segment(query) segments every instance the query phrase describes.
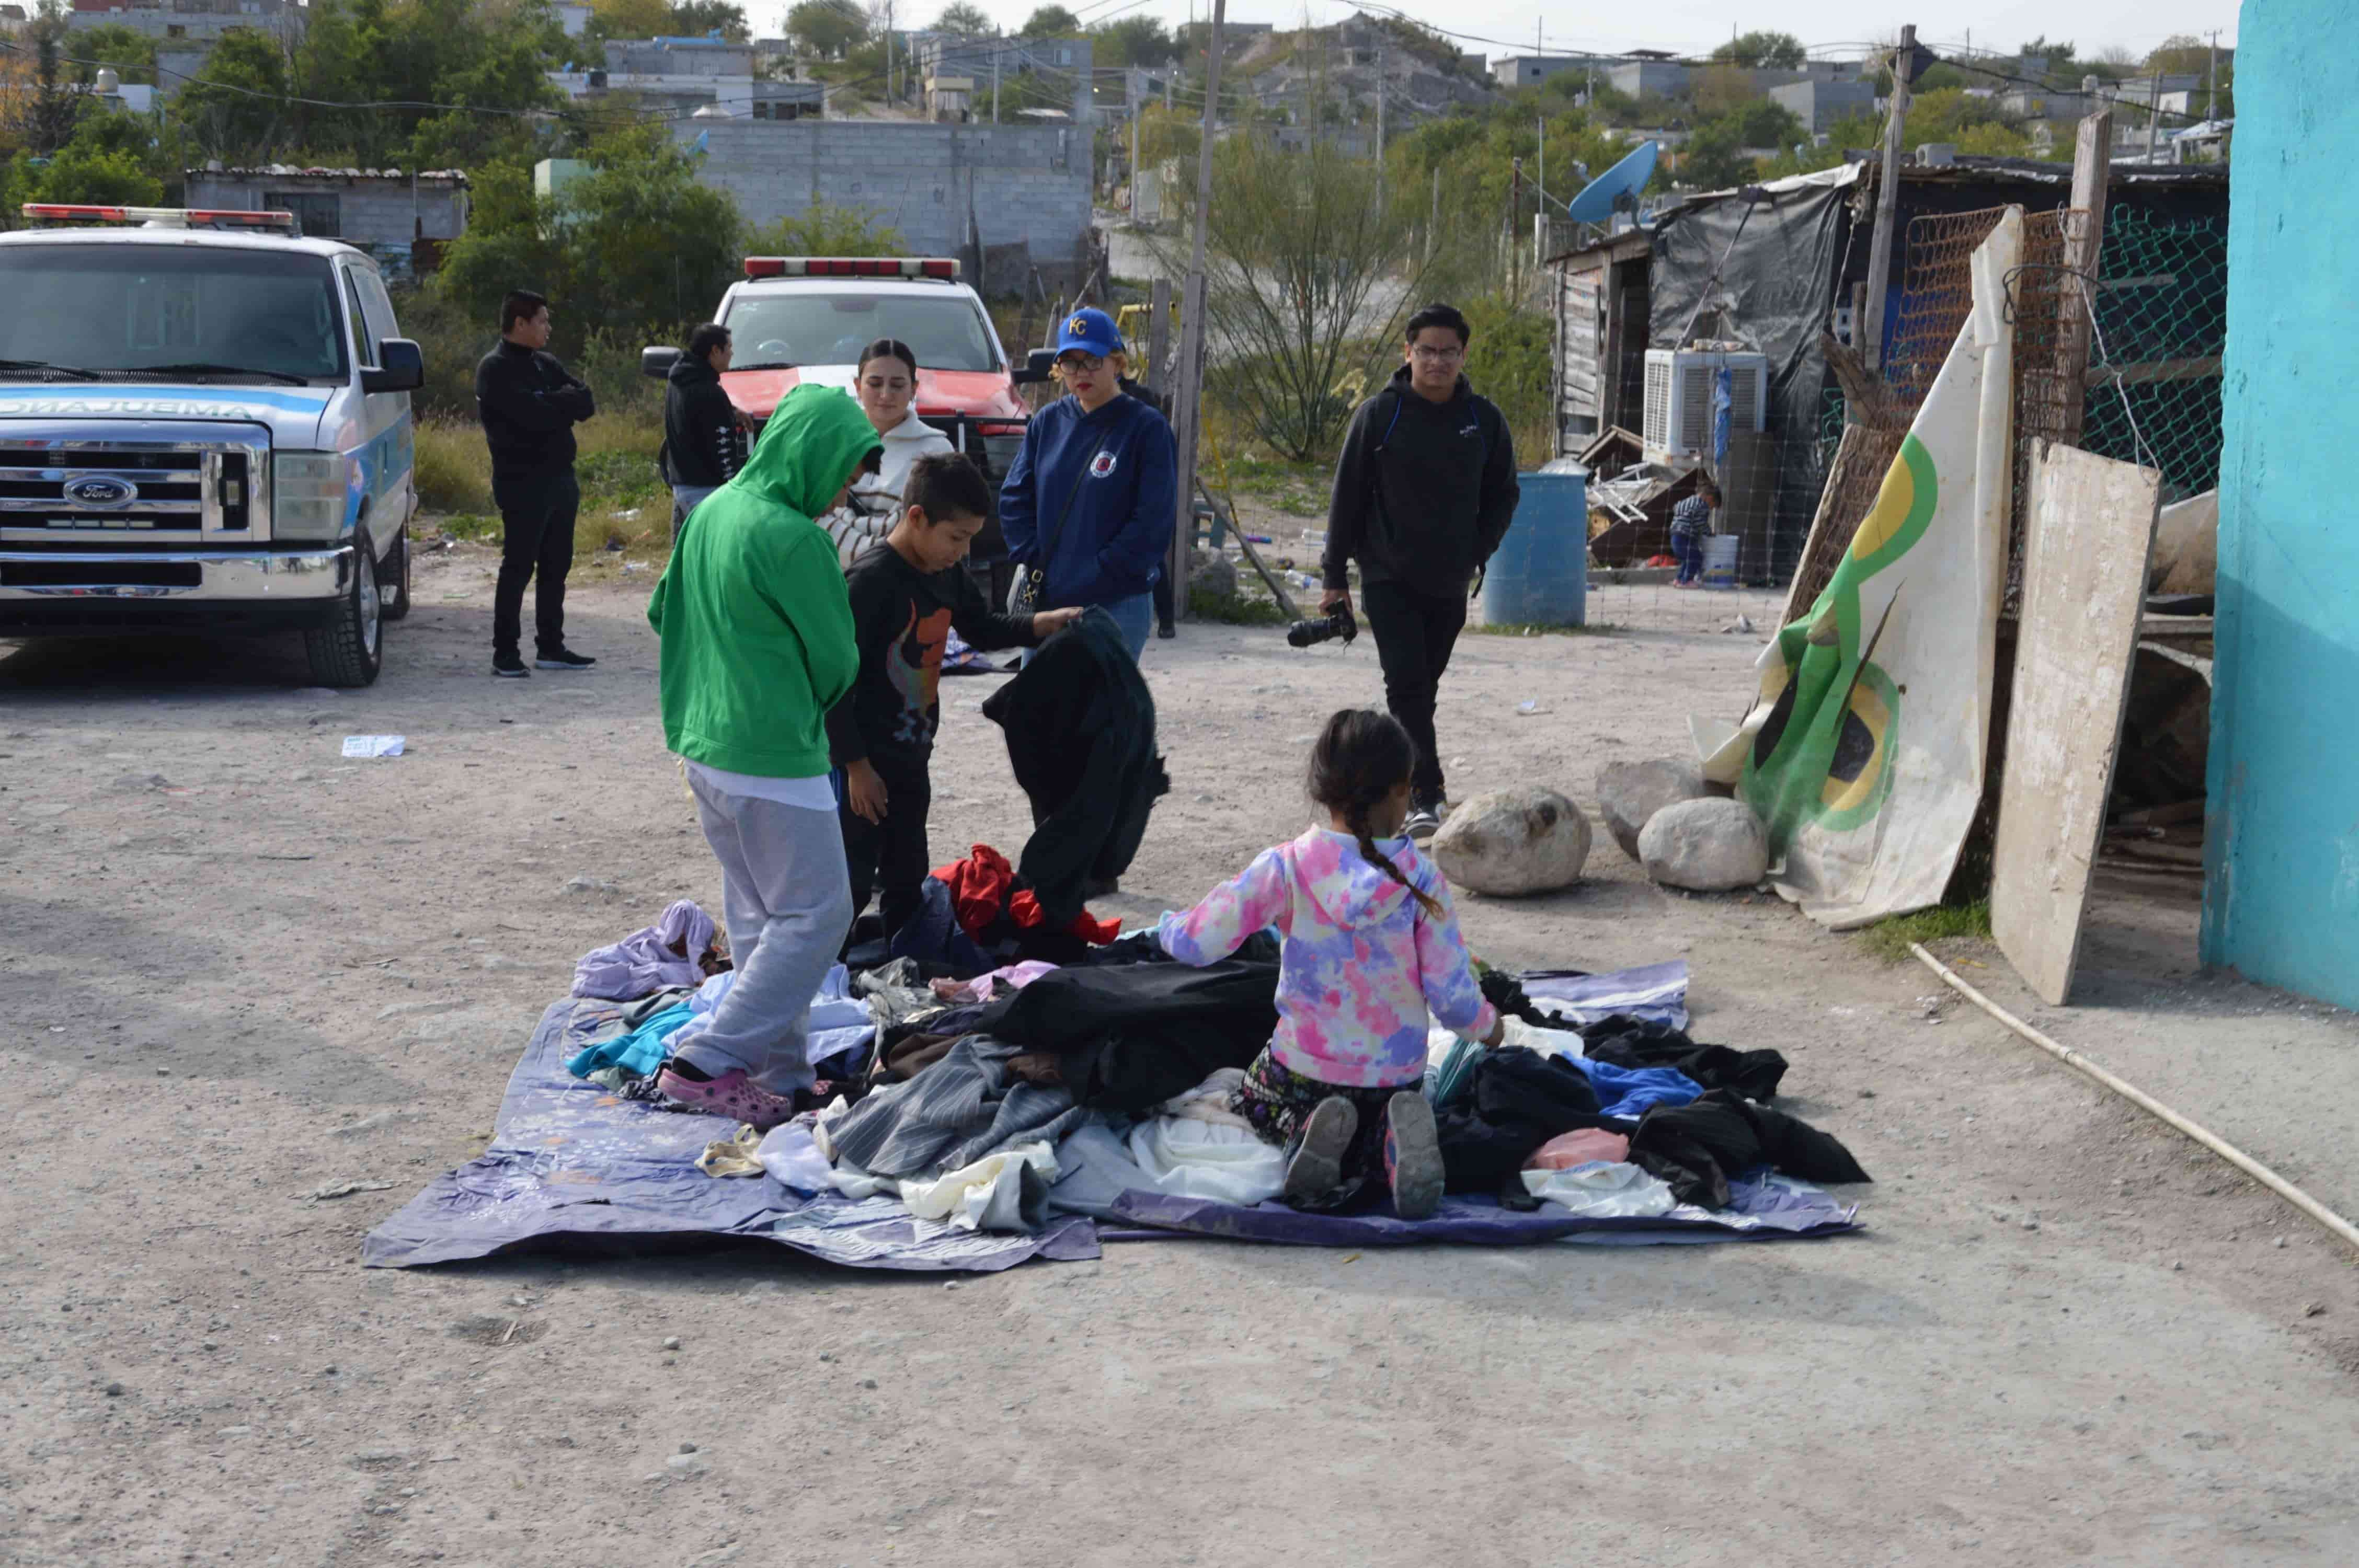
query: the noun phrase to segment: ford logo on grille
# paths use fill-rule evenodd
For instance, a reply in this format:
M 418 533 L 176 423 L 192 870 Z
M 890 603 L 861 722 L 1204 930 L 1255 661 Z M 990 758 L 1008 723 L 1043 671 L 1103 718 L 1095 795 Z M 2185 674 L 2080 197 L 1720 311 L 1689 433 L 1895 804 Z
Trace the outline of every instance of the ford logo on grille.
M 105 476 L 86 476 L 68 482 L 64 488 L 64 497 L 79 506 L 96 509 L 118 508 L 128 504 L 136 499 L 138 492 L 136 486 L 123 480 Z

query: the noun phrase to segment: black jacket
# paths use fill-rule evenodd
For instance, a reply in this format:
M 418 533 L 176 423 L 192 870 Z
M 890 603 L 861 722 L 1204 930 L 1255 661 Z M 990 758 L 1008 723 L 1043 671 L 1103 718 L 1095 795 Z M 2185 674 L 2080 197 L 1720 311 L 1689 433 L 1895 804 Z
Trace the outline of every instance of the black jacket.
M 969 572 L 955 567 L 927 575 L 907 561 L 888 542 L 864 552 L 845 575 L 860 668 L 855 684 L 826 716 L 832 762 L 838 768 L 881 752 L 923 764 L 931 751 L 940 722 L 939 681 L 949 634 L 953 630 L 971 646 L 983 652 L 1036 643 L 1030 619 L 995 612 Z
M 725 483 L 743 467 L 746 441 L 735 410 L 710 362 L 684 355 L 669 373 L 664 411 L 665 438 L 661 463 L 670 483 L 685 487 L 712 487 Z
M 1093 887 L 1113 882 L 1126 871 L 1142 840 L 1154 802 L 1170 787 L 1156 746 L 1154 701 L 1114 621 L 1103 609 L 1092 608 L 1076 625 L 1050 638 L 1018 676 L 984 702 L 983 714 L 1004 730 L 1015 778 L 1029 800 L 1036 826 L 1018 862 L 1018 874 L 1038 897 L 1049 929 L 1061 930 L 1082 913 Z
M 569 470 L 577 451 L 571 427 L 595 415 L 594 400 L 588 386 L 571 375 L 553 355 L 504 341 L 478 363 L 474 390 L 491 455 L 494 481 L 536 478 Z
M 1519 495 L 1511 436 L 1498 408 L 1474 393 L 1462 375 L 1451 400 L 1437 406 L 1409 389 L 1409 366 L 1402 365 L 1384 390 L 1360 406 L 1349 427 L 1334 480 L 1322 566 L 1325 588 L 1348 587 L 1347 562 L 1358 558 L 1364 580 L 1398 580 L 1434 595 L 1462 594 L 1475 572 L 1495 552 L 1511 523 Z

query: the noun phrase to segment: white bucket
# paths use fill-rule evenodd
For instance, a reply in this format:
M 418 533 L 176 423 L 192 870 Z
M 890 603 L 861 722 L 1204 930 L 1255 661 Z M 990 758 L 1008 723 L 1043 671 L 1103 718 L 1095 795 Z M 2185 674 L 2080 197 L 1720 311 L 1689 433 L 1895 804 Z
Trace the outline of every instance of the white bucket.
M 1731 589 L 1736 587 L 1739 538 L 1734 534 L 1711 535 L 1704 540 L 1702 582 L 1707 588 Z

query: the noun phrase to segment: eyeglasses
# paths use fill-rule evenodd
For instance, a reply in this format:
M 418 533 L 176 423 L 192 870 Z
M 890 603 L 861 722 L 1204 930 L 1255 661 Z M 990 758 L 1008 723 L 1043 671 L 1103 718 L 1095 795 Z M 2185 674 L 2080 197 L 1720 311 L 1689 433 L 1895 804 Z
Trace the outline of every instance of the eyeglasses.
M 1103 356 L 1081 352 L 1077 351 L 1060 356 L 1056 362 L 1062 368 L 1088 373 L 1094 373 L 1103 368 L 1106 362 Z
M 1464 346 L 1452 346 L 1439 348 L 1424 345 L 1415 345 L 1410 348 L 1410 355 L 1419 360 L 1431 362 L 1445 362 L 1462 359 L 1466 351 Z

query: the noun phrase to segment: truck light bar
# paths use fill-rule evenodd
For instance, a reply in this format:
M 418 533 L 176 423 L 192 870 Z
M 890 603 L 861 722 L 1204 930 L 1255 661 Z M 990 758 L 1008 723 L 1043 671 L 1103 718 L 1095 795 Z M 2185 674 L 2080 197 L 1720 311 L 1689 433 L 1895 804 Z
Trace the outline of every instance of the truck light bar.
M 280 211 L 201 210 L 56 203 L 25 203 L 21 211 L 27 219 L 64 222 L 128 223 L 153 223 L 164 226 L 187 227 L 207 224 L 277 230 L 294 234 L 298 227 L 293 213 Z
M 749 278 L 792 276 L 871 276 L 955 280 L 959 275 L 959 262 L 951 258 L 747 256 L 744 262 L 745 276 Z

